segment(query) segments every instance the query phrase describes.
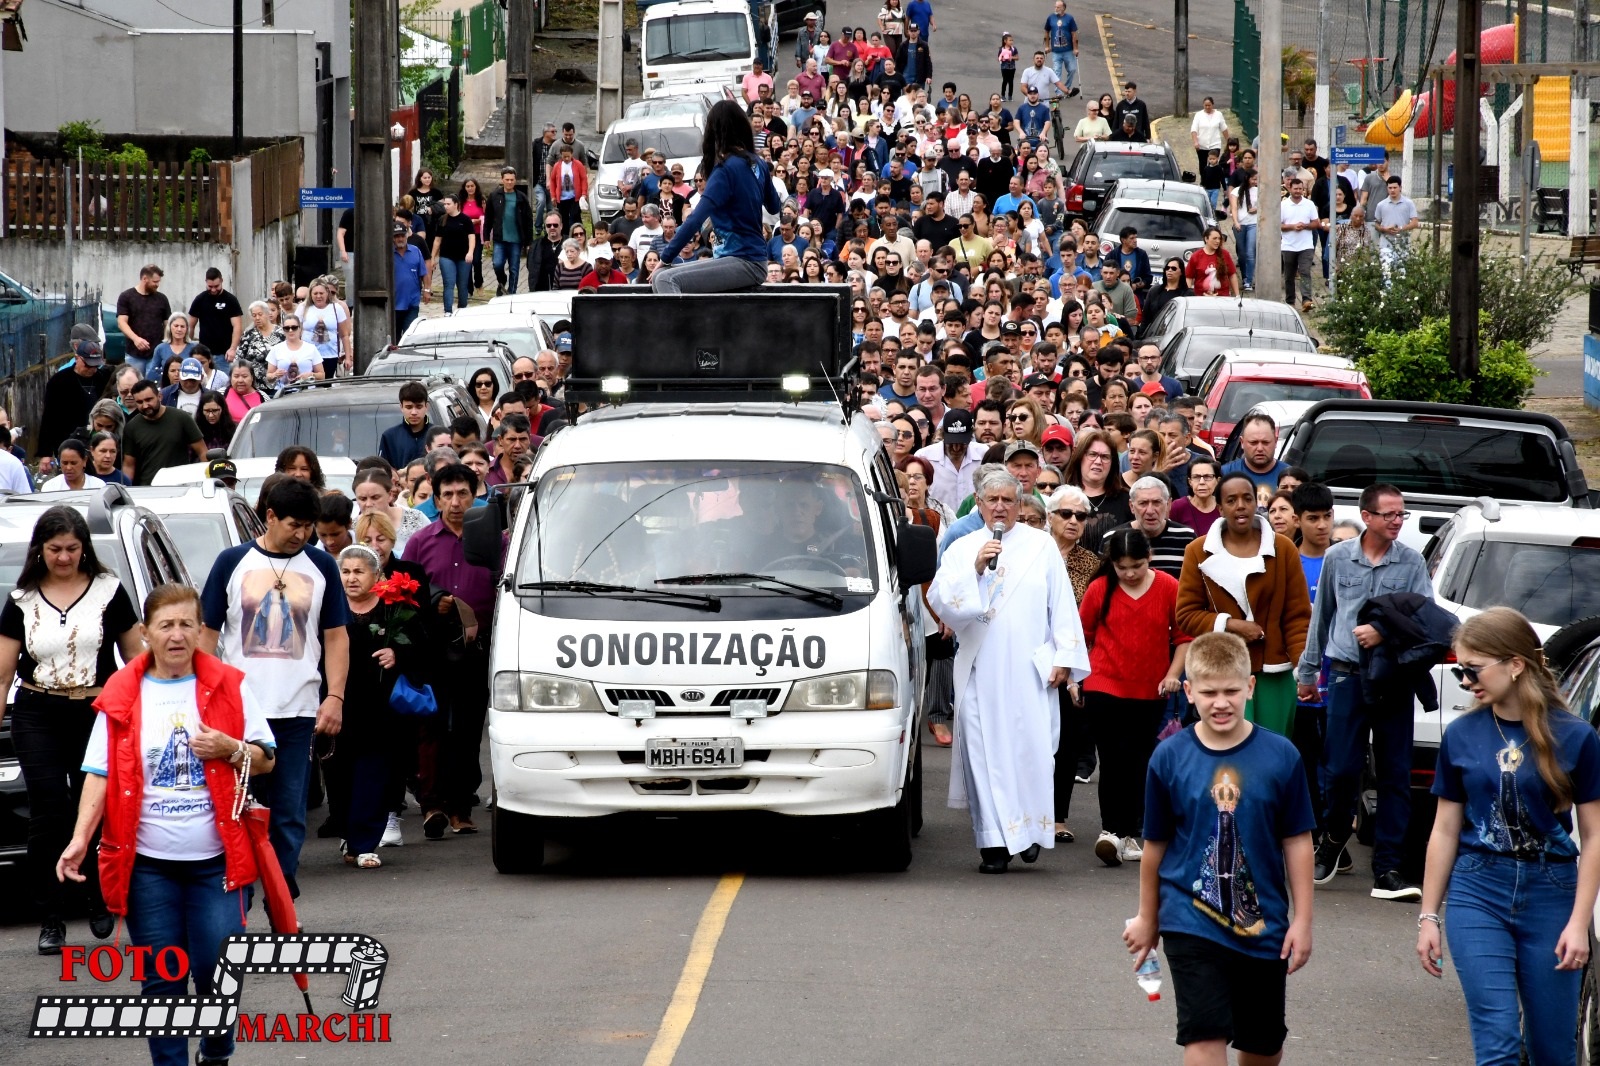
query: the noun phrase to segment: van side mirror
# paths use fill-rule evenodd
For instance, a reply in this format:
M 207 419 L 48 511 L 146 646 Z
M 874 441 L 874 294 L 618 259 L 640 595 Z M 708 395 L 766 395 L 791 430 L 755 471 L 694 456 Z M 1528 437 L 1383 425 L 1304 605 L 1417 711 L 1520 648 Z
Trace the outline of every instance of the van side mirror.
M 499 493 L 491 493 L 484 507 L 470 507 L 463 521 L 463 550 L 466 561 L 471 565 L 483 567 L 495 573 L 501 572 L 505 553 L 503 534 L 507 524 L 507 498 Z
M 897 553 L 899 586 L 902 593 L 932 580 L 936 573 L 938 564 L 937 537 L 932 527 L 901 522 L 897 532 Z

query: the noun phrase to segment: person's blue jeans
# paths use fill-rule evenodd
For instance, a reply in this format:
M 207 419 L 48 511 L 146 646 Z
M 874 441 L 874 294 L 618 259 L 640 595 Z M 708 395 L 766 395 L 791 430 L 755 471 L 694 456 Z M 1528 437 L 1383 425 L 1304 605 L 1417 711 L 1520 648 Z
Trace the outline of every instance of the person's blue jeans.
M 1334 840 L 1349 838 L 1366 764 L 1367 737 L 1371 735 L 1376 775 L 1377 807 L 1372 868 L 1375 876 L 1400 869 L 1405 835 L 1411 811 L 1409 772 L 1413 740 L 1412 695 L 1408 692 L 1376 704 L 1367 704 L 1362 697 L 1360 676 L 1336 667 L 1330 670 L 1327 700 L 1327 734 L 1325 754 L 1329 783 L 1327 833 Z
M 1520 861 L 1509 856 L 1463 851 L 1454 864 L 1446 900 L 1446 937 L 1464 991 L 1476 1063 L 1480 1066 L 1517 1066 L 1525 1039 L 1532 1066 L 1576 1066 L 1576 1034 L 1582 970 L 1555 970 L 1554 947 L 1574 907 L 1578 874 L 1577 862 Z
M 222 854 L 209 859 L 190 861 L 166 860 L 137 856 L 129 882 L 127 924 L 130 944 L 158 949 L 174 945 L 186 950 L 196 995 L 213 994 L 212 982 L 222 942 L 230 935 L 243 932 L 250 889 L 246 886 L 229 892 L 222 889 L 226 863 Z M 187 1066 L 190 1062 L 187 1037 L 153 1037 L 148 1039 L 153 1066 Z M 174 981 L 163 980 L 154 966 L 147 966 L 142 989 L 143 996 L 180 996 L 190 994 L 187 976 Z M 201 1037 L 200 1050 L 203 1058 L 230 1059 L 234 1049 L 234 1036 Z
M 493 248 L 492 266 L 498 280 L 504 285 L 506 293 L 516 293 L 520 264 L 522 257 L 522 244 L 496 241 Z
M 1075 85 L 1078 71 L 1078 57 L 1070 50 L 1063 52 L 1050 51 L 1052 69 L 1069 92 Z
M 393 313 L 393 324 L 392 329 L 394 342 L 398 343 L 401 338 L 412 323 L 418 318 L 420 307 L 412 307 L 405 309 L 396 309 Z
M 443 297 L 445 314 L 452 314 L 457 300 L 463 308 L 467 305 L 470 295 L 471 267 L 467 260 L 454 260 L 442 257 L 439 261 L 444 285 Z
M 277 749 L 272 773 L 251 779 L 251 787 L 257 800 L 270 809 L 269 838 L 292 896 L 299 897 L 296 876 L 301 849 L 306 835 L 306 812 L 311 765 L 315 719 L 311 717 L 269 718 Z
M 1236 240 L 1242 284 L 1253 288 L 1256 260 L 1257 235 L 1259 227 L 1253 225 L 1236 227 Z
M 135 368 L 139 372 L 141 379 L 148 375 L 148 366 L 150 358 L 148 354 L 139 352 L 132 342 L 128 341 L 125 345 L 125 363 Z
M 765 282 L 766 270 L 764 264 L 732 256 L 698 260 L 661 269 L 652 277 L 652 290 L 658 294 L 708 293 L 736 291 L 755 287 Z

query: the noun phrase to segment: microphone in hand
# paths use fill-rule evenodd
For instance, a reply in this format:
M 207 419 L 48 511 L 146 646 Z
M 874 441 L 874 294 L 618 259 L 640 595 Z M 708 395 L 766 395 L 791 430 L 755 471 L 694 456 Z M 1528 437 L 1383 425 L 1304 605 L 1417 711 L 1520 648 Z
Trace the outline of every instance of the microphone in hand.
M 1005 531 L 1004 523 L 996 522 L 992 527 L 991 531 L 993 541 L 1000 541 Z M 997 568 L 998 552 L 995 555 L 991 556 L 988 562 L 988 569 L 992 571 Z

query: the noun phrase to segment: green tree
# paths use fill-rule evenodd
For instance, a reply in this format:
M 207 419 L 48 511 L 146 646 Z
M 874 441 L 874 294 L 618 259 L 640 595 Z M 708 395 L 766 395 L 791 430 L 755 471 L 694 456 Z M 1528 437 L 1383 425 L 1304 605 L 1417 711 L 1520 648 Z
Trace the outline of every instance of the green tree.
M 1443 316 L 1426 318 L 1417 328 L 1405 331 L 1372 332 L 1363 340 L 1367 350 L 1357 361 L 1358 368 L 1365 374 L 1375 397 L 1382 399 L 1459 404 L 1496 408 L 1520 408 L 1532 391 L 1535 378 L 1544 373 L 1535 366 L 1523 345 L 1513 340 L 1491 341 L 1487 334 L 1489 315 L 1480 315 L 1480 368 L 1477 377 L 1467 382 L 1453 373 L 1449 356 L 1449 319 Z

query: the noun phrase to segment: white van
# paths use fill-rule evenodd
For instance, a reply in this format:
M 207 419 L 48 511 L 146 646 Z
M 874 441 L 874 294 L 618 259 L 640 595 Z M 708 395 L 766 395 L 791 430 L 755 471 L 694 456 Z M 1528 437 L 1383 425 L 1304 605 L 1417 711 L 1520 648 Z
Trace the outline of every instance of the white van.
M 669 175 L 672 165 L 681 165 L 685 174 L 692 177 L 701 165 L 704 115 L 690 112 L 673 114 L 617 119 L 607 130 L 600 148 L 598 170 L 591 176 L 591 218 L 608 220 L 621 212 L 623 203 L 622 184 L 638 185 L 648 169 L 642 159 L 643 151 L 652 150 L 666 158 Z M 640 157 L 630 157 L 627 150 L 629 140 L 637 144 Z
M 829 287 L 822 302 L 773 293 L 671 297 L 581 294 L 573 300 L 574 368 L 566 399 L 600 405 L 544 441 L 528 486 L 468 519 L 467 557 L 484 563 L 499 554 L 501 516 L 512 510 L 490 652 L 493 863 L 504 873 L 539 869 L 546 839 L 603 815 L 755 811 L 840 818 L 872 868 L 904 870 L 921 820 L 920 714 L 924 663 L 920 585 L 934 576 L 934 544 L 929 528 L 907 525 L 887 456 L 869 420 L 833 399 L 852 395 L 834 365 L 817 374 L 818 352 L 796 344 L 793 367 L 781 342 L 736 356 L 719 321 L 778 337 L 816 338 L 795 316 L 812 315 L 848 340 L 848 326 L 832 305 L 848 307 L 847 289 Z M 628 333 L 660 339 L 645 354 L 595 343 Z
M 677 0 L 653 4 L 641 10 L 641 75 L 645 97 L 672 95 L 702 87 L 737 86 L 759 55 L 749 0 Z

